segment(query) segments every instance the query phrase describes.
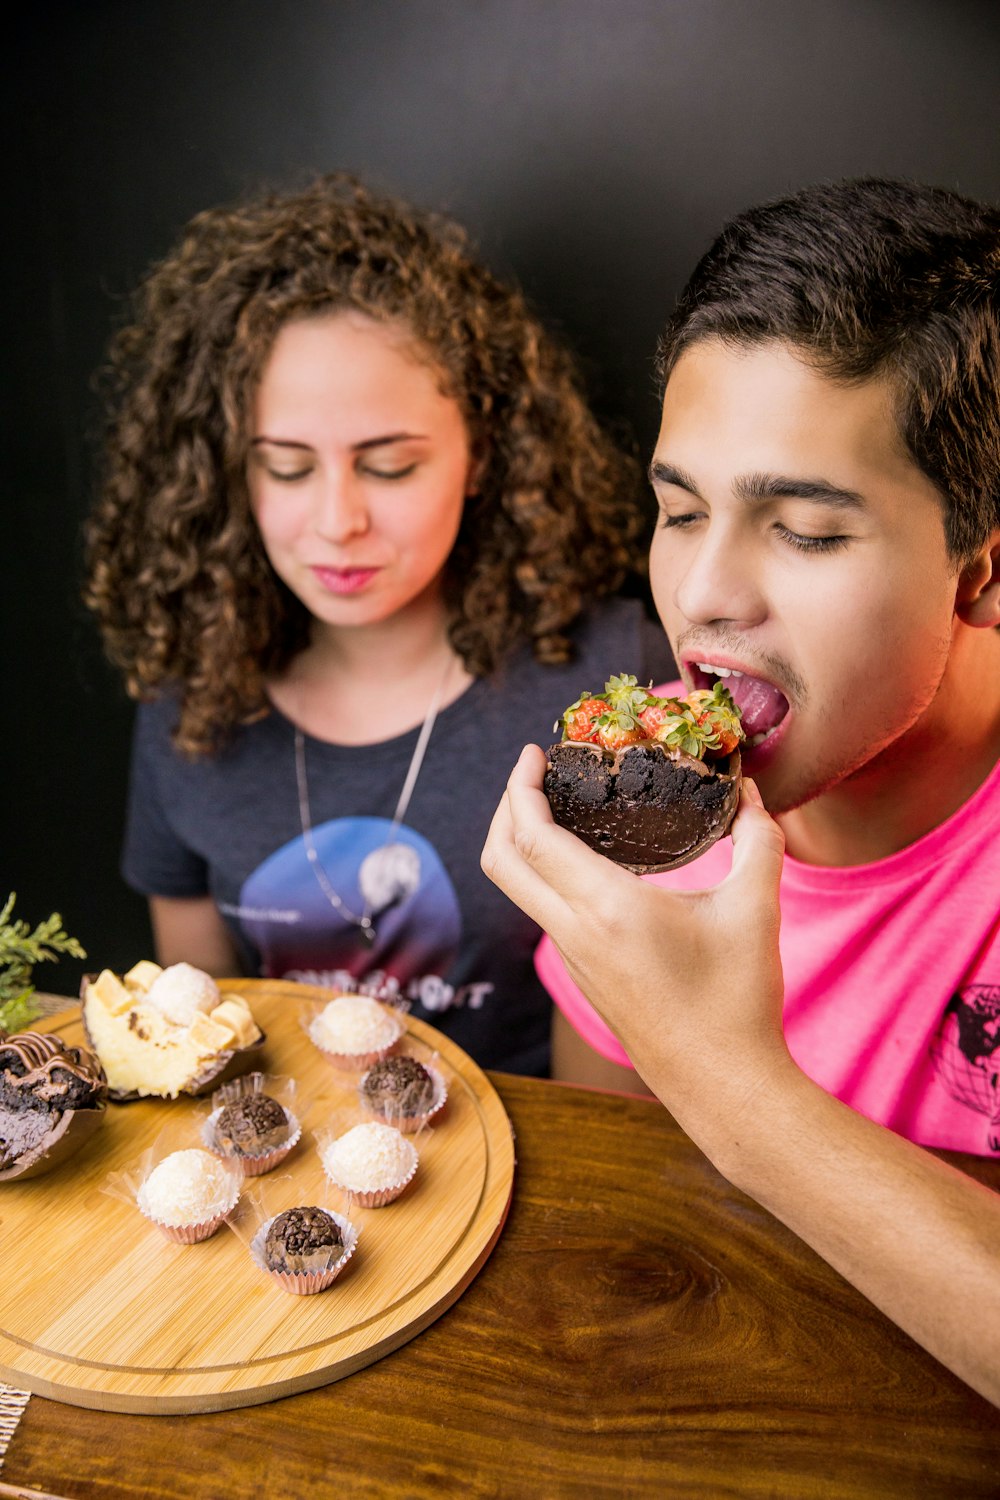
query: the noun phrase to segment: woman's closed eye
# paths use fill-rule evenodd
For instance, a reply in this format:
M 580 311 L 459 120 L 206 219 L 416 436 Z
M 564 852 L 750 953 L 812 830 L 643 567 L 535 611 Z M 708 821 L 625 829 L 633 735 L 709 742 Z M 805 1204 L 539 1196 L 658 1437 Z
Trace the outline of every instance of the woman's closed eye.
M 361 472 L 373 478 L 391 481 L 404 479 L 414 472 L 417 467 L 417 461 L 415 460 L 397 468 L 383 467 L 370 464 L 361 465 Z
M 312 466 L 300 467 L 293 469 L 277 469 L 266 464 L 265 471 L 269 478 L 282 482 L 290 483 L 307 478 L 313 471 Z

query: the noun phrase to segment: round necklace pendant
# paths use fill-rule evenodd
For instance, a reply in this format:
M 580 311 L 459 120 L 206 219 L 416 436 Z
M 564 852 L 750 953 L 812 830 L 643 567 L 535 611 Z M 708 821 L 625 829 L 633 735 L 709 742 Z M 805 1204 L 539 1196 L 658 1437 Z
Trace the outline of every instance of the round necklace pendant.
M 412 846 L 399 842 L 388 842 L 367 855 L 361 863 L 358 874 L 358 884 L 368 912 L 377 915 L 412 895 L 420 886 L 420 856 Z

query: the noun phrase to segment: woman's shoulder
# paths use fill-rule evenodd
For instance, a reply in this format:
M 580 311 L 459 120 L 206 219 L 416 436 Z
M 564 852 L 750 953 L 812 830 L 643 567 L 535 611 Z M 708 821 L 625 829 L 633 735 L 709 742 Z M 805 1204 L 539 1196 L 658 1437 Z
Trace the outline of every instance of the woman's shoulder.
M 215 754 L 191 758 L 182 754 L 175 745 L 174 738 L 181 714 L 181 697 L 179 688 L 169 687 L 137 705 L 134 723 L 133 740 L 137 754 L 149 760 L 184 766 L 188 770 L 204 769 L 250 754 L 276 737 L 275 714 L 269 714 L 246 725 L 237 725 L 232 729 Z
M 614 597 L 600 602 L 582 616 L 572 636 L 576 654 L 569 670 L 595 677 L 594 690 L 600 691 L 611 674 L 631 673 L 642 683 L 670 681 L 677 675 L 668 640 L 660 622 L 650 615 L 642 599 Z
M 677 675 L 665 633 L 659 623 L 650 619 L 641 599 L 615 598 L 599 602 L 576 622 L 570 634 L 574 652 L 569 662 L 553 664 L 539 663 L 526 646 L 487 679 L 481 679 L 476 696 L 477 707 L 487 703 L 506 706 L 503 712 L 513 712 L 512 706 L 545 703 L 548 715 L 555 706 L 557 712 L 584 692 L 602 692 L 609 676 L 629 672 L 642 683 L 670 681 Z

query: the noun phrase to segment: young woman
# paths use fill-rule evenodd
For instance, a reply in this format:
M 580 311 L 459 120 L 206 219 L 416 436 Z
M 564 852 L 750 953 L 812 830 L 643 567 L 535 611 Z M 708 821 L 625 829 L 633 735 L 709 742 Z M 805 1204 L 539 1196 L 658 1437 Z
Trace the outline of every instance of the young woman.
M 511 290 L 478 263 L 456 224 L 373 194 L 340 174 L 300 192 L 198 215 L 173 253 L 152 272 L 111 352 L 112 409 L 103 488 L 90 524 L 88 598 L 132 695 L 139 699 L 123 873 L 148 898 L 160 962 L 188 961 L 213 973 L 257 972 L 402 997 L 487 1065 L 540 1074 L 547 1069 L 550 1005 L 531 967 L 538 931 L 481 874 L 478 856 L 511 759 L 525 739 L 545 737 L 563 704 L 621 669 L 659 682 L 669 671 L 668 647 L 637 601 L 605 601 L 632 563 L 638 526 L 633 468 L 602 435 L 584 403 L 570 362 Z

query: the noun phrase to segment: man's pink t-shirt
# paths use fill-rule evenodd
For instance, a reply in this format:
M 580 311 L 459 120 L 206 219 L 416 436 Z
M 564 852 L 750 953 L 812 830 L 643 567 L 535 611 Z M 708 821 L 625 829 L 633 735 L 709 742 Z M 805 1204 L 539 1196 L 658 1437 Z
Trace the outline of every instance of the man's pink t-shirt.
M 974 795 L 946 822 L 908 848 L 875 863 L 849 868 L 817 867 L 786 857 L 781 882 L 781 953 L 785 982 L 784 1031 L 792 1056 L 811 1078 L 856 1110 L 922 1145 L 983 1154 L 1000 1153 L 1000 762 Z M 605 1058 L 628 1066 L 625 1050 L 570 979 L 551 940 L 545 937 L 536 952 L 536 969 L 554 1001 L 580 1035 Z M 731 844 L 727 838 L 683 869 L 644 878 L 668 888 L 697 889 L 716 884 L 730 870 Z

